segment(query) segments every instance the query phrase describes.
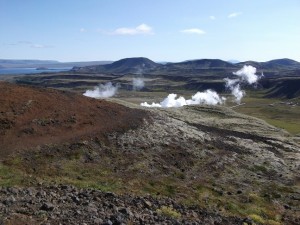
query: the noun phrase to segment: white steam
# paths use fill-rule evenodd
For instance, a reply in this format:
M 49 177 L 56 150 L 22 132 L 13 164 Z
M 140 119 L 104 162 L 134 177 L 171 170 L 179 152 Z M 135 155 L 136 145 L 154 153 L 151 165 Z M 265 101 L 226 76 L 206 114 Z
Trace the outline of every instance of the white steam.
M 233 72 L 233 74 L 238 76 L 240 78 L 236 79 L 231 79 L 227 78 L 223 79 L 226 81 L 226 88 L 228 88 L 231 92 L 232 94 L 235 98 L 235 102 L 239 104 L 244 96 L 245 96 L 245 91 L 241 90 L 241 89 L 240 85 L 243 83 L 250 84 L 250 85 L 254 84 L 259 80 L 261 76 L 256 75 L 256 68 L 250 65 L 249 66 L 245 65 L 244 65 L 242 69 L 238 70 L 237 72 Z
M 169 94 L 162 102 L 149 104 L 147 102 L 141 103 L 141 106 L 148 107 L 165 107 L 163 108 L 170 107 L 181 107 L 187 105 L 193 105 L 202 104 L 213 105 L 222 104 L 224 103 L 226 99 L 224 97 L 220 97 L 215 91 L 209 90 L 204 91 L 206 92 L 198 92 L 189 99 L 187 100 L 183 97 L 181 96 L 177 98 L 177 94 Z
M 144 80 L 141 78 L 133 78 L 133 82 L 132 80 L 133 86 L 133 90 L 141 90 L 145 85 Z
M 245 65 L 244 65 L 242 69 L 238 70 L 237 72 L 233 72 L 233 74 L 239 76 L 241 80 L 247 82 L 249 84 L 253 84 L 257 82 L 260 77 L 254 73 L 256 73 L 256 68 L 250 65 L 249 66 Z
M 226 98 L 220 97 L 218 93 L 212 90 L 207 90 L 203 92 L 198 92 L 194 95 L 193 95 L 191 99 L 186 100 L 185 98 L 181 96 L 177 98 L 177 94 L 169 94 L 167 98 L 165 98 L 162 102 L 149 104 L 148 102 L 141 103 L 141 106 L 148 107 L 180 107 L 186 105 L 196 105 L 200 104 L 213 105 L 222 104 L 226 102 Z M 225 85 L 231 92 L 231 93 L 235 98 L 235 103 L 240 103 L 242 99 L 245 95 L 245 91 L 241 90 L 241 84 L 245 83 L 250 85 L 254 84 L 259 80 L 261 76 L 256 75 L 256 68 L 252 66 L 245 65 L 244 67 L 236 72 L 233 72 L 233 74 L 239 77 L 237 79 L 233 79 L 225 78 L 226 83 Z
M 115 86 L 110 82 L 109 82 L 105 84 L 99 84 L 99 86 L 94 87 L 94 90 L 87 90 L 83 95 L 88 97 L 95 98 L 108 98 L 113 96 L 117 93 L 118 87 L 118 85 L 115 85 Z

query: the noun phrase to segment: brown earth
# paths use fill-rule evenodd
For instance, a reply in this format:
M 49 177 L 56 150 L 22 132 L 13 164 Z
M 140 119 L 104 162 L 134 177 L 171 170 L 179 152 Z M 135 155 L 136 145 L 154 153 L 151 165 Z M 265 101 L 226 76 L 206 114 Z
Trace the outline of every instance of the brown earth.
M 122 132 L 138 127 L 148 115 L 145 111 L 127 108 L 121 105 L 102 100 L 92 99 L 73 93 L 50 89 L 45 89 L 34 87 L 22 86 L 4 82 L 0 82 L 0 144 L 1 148 L 0 155 L 2 157 L 13 152 L 13 151 L 18 150 L 35 147 L 39 145 L 55 144 L 78 141 L 96 137 L 101 139 L 106 137 L 109 133 Z

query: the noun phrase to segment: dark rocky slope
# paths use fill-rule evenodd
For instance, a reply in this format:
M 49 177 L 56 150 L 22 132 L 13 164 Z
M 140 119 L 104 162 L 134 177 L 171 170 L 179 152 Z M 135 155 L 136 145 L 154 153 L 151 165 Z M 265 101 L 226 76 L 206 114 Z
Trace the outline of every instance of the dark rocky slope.
M 117 195 L 110 192 L 102 192 L 97 190 L 87 189 L 79 189 L 72 186 L 64 185 L 59 186 L 30 188 L 4 188 L 0 189 L 0 212 L 2 219 L 0 216 L 0 224 L 7 224 L 22 225 L 26 224 L 35 225 L 40 224 L 45 225 L 66 224 L 70 225 L 74 224 L 114 225 L 125 224 L 182 224 L 207 225 L 212 224 L 235 225 L 245 222 L 251 222 L 251 219 L 242 219 L 235 217 L 226 217 L 222 216 L 217 213 L 211 213 L 197 207 L 190 207 L 179 204 L 169 198 L 154 198 L 150 196 L 139 197 L 128 194 L 126 195 Z

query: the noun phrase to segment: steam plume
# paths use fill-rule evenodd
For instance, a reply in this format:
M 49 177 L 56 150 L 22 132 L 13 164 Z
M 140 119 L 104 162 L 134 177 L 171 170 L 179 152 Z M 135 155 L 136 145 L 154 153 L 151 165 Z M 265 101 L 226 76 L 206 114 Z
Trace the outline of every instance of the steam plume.
M 242 69 L 238 70 L 237 72 L 233 72 L 233 74 L 239 76 L 241 80 L 247 82 L 248 84 L 252 84 L 257 82 L 260 77 L 254 73 L 256 73 L 256 68 L 250 65 L 249 66 L 245 65 L 244 65 Z
M 181 96 L 177 98 L 177 94 L 169 94 L 162 102 L 158 103 L 154 103 L 150 104 L 146 102 L 142 103 L 141 102 L 141 106 L 148 107 L 165 107 L 163 108 L 170 107 L 181 107 L 185 105 L 193 105 L 202 104 L 213 105 L 222 104 L 224 103 L 226 99 L 224 97 L 220 97 L 215 91 L 209 90 L 204 91 L 206 92 L 198 92 L 189 99 L 187 100 L 183 97 Z
M 133 78 L 133 90 L 141 90 L 145 85 L 144 80 L 141 78 Z
M 237 72 L 233 72 L 233 74 L 238 76 L 238 79 L 231 79 L 227 78 L 223 79 L 226 81 L 226 88 L 228 88 L 231 92 L 232 94 L 235 98 L 235 102 L 239 104 L 246 93 L 242 90 L 241 89 L 240 85 L 243 83 L 250 84 L 250 85 L 254 84 L 259 80 L 261 76 L 256 75 L 256 68 L 250 65 L 249 66 L 245 65 L 244 65 L 242 69 L 238 70 Z
M 99 84 L 99 86 L 94 87 L 94 90 L 87 90 L 83 95 L 88 97 L 97 98 L 108 98 L 113 96 L 117 93 L 118 87 L 118 85 L 115 85 L 115 86 L 110 82 L 109 82 L 105 84 Z

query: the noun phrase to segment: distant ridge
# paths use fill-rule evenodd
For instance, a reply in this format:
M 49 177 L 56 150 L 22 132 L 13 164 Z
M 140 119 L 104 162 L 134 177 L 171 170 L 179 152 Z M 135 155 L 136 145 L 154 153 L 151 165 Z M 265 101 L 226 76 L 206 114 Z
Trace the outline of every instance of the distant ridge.
M 236 64 L 240 62 L 241 61 L 237 60 L 231 59 L 232 60 L 227 60 L 227 62 L 234 64 Z
M 184 76 L 187 74 L 197 74 L 202 76 L 206 76 L 205 73 L 209 73 L 215 77 L 229 76 L 227 74 L 240 69 L 245 65 L 249 65 L 253 66 L 262 72 L 266 72 L 267 76 L 278 74 L 283 70 L 287 71 L 300 70 L 300 63 L 294 60 L 288 59 L 277 59 L 264 62 L 249 61 L 234 63 L 236 64 L 218 59 L 203 59 L 189 60 L 181 62 L 161 64 L 144 57 L 136 57 L 134 58 L 125 58 L 106 65 L 98 65 L 79 67 L 74 67 L 72 72 L 85 73 L 99 73 L 122 74 L 134 74 L 145 73 L 157 75 L 161 75 Z
M 269 61 L 263 63 L 264 67 L 273 68 L 278 68 L 283 67 L 293 69 L 300 69 L 300 63 L 294 60 L 288 59 L 289 58 L 285 58 L 281 59 L 277 59 Z
M 241 62 L 235 65 L 243 66 L 244 65 L 251 65 L 257 68 L 257 69 L 274 70 L 279 70 L 283 69 L 288 70 L 296 69 L 300 69 L 300 63 L 294 60 L 286 58 L 282 58 L 284 59 L 277 59 L 264 62 L 249 61 Z
M 127 58 L 119 60 L 110 64 L 104 65 L 90 66 L 78 68 L 74 68 L 75 71 L 84 72 L 96 72 L 117 73 L 140 73 L 154 69 L 160 66 L 161 64 L 156 63 L 153 61 L 147 58 L 141 57 L 137 57 L 133 58 Z
M 234 63 L 217 59 L 202 59 L 190 60 L 174 63 L 158 63 L 144 57 L 134 57 L 132 58 L 125 58 L 114 62 L 112 61 L 100 61 L 78 62 L 61 62 L 53 60 L 20 60 L 0 59 L 0 68 L 40 68 L 38 67 L 54 68 L 73 67 L 73 72 L 92 73 L 101 73 L 124 74 L 131 73 L 135 74 L 144 73 L 157 73 L 155 74 L 166 73 L 176 71 L 181 74 L 186 72 L 191 73 L 198 73 L 205 70 L 215 70 L 213 71 L 229 70 L 233 71 L 241 68 L 245 65 L 250 65 L 255 67 L 259 70 L 273 72 L 283 70 L 300 70 L 300 62 L 288 58 L 276 59 L 264 62 L 249 61 Z
M 201 59 L 197 60 L 194 60 L 186 61 L 178 63 L 169 64 L 169 65 L 188 67 L 198 69 L 204 69 L 223 68 L 235 68 L 235 66 L 231 63 L 218 59 Z
M 51 64 L 56 64 L 60 62 L 53 60 L 27 60 L 19 59 L 21 60 L 4 59 L 0 59 L 0 67 L 7 68 L 16 68 L 23 67 L 23 68 L 27 67 L 31 67 L 31 65 L 35 65 L 37 66 Z
M 261 62 L 251 61 L 244 61 L 246 62 L 241 62 L 234 65 L 236 65 L 240 67 L 243 67 L 245 65 L 250 65 L 258 69 L 261 69 L 262 68 L 262 64 Z
M 0 59 L 0 68 L 32 68 L 43 67 L 52 68 L 71 67 L 78 66 L 78 67 L 94 65 L 100 65 L 112 63 L 112 61 L 96 61 L 76 62 L 61 62 L 53 60 L 24 60 Z

